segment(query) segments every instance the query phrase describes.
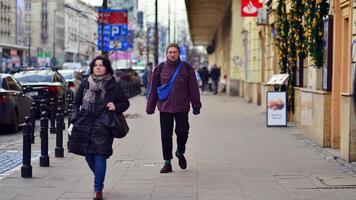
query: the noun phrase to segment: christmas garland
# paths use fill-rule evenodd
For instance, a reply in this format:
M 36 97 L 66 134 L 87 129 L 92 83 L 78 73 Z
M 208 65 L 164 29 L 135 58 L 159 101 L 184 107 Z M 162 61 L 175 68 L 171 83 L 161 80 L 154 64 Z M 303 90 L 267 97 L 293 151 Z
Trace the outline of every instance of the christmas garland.
M 298 57 L 304 58 L 306 54 L 306 50 L 304 46 L 303 39 L 303 34 L 304 30 L 302 21 L 303 19 L 304 5 L 302 0 L 294 0 L 291 4 L 291 9 L 289 15 L 288 13 L 288 18 L 290 25 L 289 35 L 288 40 L 288 72 L 289 76 L 288 91 L 288 110 L 294 113 L 294 99 L 295 95 L 294 92 L 294 88 L 296 85 L 297 61 Z
M 279 64 L 281 69 L 281 73 L 287 73 L 288 53 L 288 34 L 289 26 L 288 19 L 286 11 L 286 5 L 284 0 L 279 0 L 277 10 L 277 29 L 276 46 L 278 47 L 280 55 L 280 59 Z
M 315 65 L 319 68 L 323 66 L 324 62 L 324 45 L 325 45 L 323 37 L 324 35 L 324 23 L 323 18 L 328 15 L 329 7 L 327 0 L 307 0 L 305 6 L 305 35 L 306 41 L 305 39 L 305 44 L 308 50 L 309 54 L 313 60 Z

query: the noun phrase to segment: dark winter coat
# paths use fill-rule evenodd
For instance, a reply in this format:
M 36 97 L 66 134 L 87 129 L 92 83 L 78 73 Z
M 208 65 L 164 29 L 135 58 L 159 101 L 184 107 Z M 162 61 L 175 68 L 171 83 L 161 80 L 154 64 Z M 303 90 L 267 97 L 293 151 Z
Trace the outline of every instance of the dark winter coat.
M 211 69 L 210 76 L 213 81 L 218 81 L 220 77 L 221 73 L 220 75 L 220 68 L 214 67 Z
M 157 94 L 157 87 L 165 84 L 169 82 L 175 71 L 176 67 L 178 67 L 178 63 L 174 66 L 171 65 L 165 62 L 160 63 L 154 70 L 152 77 L 151 84 L 151 89 L 148 98 L 146 110 L 147 114 L 153 114 L 156 106 L 156 104 L 159 111 L 168 113 L 187 112 L 190 110 L 190 102 L 194 110 L 200 110 L 201 106 L 199 90 L 194 69 L 189 63 L 182 61 L 183 66 L 181 68 L 174 82 L 173 87 L 168 98 L 164 101 L 160 101 Z
M 103 126 L 100 122 L 100 116 L 106 108 L 107 102 L 112 102 L 115 104 L 116 112 L 121 114 L 128 109 L 130 104 L 120 84 L 113 78 L 109 80 L 105 87 L 106 92 L 104 99 L 100 99 L 100 91 L 95 96 L 95 107 L 92 111 L 83 110 L 79 110 L 83 100 L 85 93 L 89 88 L 89 83 L 87 78 L 81 82 L 75 98 L 75 108 L 78 112 L 70 123 L 74 124 L 68 148 L 70 152 L 85 156 L 87 153 L 104 155 L 108 157 L 112 155 L 113 149 L 112 150 L 113 136 L 109 128 Z

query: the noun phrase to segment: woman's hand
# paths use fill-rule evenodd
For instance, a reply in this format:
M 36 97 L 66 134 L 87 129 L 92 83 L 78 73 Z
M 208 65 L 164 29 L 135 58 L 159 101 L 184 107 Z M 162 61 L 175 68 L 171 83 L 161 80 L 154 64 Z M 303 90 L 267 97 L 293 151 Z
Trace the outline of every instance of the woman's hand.
M 113 102 L 109 102 L 107 105 L 108 109 L 111 111 L 115 111 L 116 110 L 115 106 Z

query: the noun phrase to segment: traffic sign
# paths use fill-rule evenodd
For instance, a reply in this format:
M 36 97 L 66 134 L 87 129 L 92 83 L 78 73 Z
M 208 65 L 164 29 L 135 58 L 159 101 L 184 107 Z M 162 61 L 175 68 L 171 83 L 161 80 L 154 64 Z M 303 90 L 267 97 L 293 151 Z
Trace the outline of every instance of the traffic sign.
M 99 24 L 127 24 L 128 22 L 128 11 L 126 10 L 122 10 L 104 9 L 98 9 L 98 17 Z

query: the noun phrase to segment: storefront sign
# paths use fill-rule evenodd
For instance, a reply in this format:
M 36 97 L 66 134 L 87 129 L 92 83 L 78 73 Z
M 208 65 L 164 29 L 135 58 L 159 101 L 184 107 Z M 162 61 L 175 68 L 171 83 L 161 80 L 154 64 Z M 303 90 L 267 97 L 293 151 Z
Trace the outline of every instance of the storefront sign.
M 266 111 L 266 115 L 267 127 L 278 126 L 287 126 L 287 103 L 286 92 L 277 92 L 269 91 L 268 93 L 267 91 L 266 106 L 267 106 Z
M 244 17 L 254 17 L 258 16 L 258 11 L 261 7 L 262 9 L 263 4 L 258 1 L 260 0 L 242 0 L 241 3 L 241 16 Z

